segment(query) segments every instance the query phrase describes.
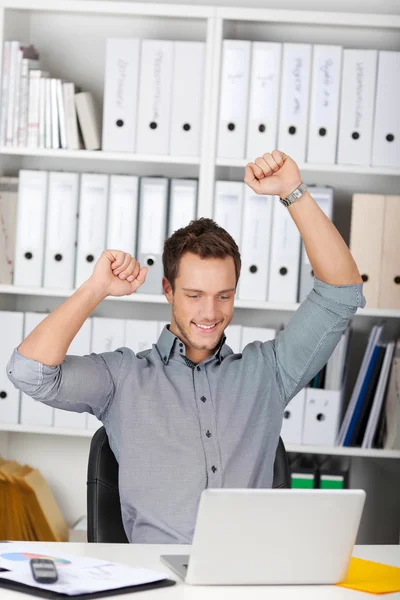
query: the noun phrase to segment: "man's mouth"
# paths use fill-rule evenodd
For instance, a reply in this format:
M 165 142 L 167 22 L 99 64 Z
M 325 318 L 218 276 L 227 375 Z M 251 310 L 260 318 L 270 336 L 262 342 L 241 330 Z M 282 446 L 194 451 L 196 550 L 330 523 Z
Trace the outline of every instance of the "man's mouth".
M 214 332 L 219 324 L 219 322 L 208 324 L 197 323 L 193 321 L 192 324 L 197 328 L 195 329 L 199 331 L 202 333 L 210 333 Z

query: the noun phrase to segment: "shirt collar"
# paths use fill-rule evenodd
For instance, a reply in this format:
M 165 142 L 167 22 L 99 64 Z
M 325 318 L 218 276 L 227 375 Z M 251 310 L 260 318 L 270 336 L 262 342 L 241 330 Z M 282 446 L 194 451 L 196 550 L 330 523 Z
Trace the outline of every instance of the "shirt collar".
M 181 341 L 178 337 L 169 330 L 169 325 L 165 325 L 157 341 L 157 348 L 164 364 L 168 364 L 172 352 L 176 343 Z M 228 346 L 225 343 L 227 336 L 223 335 L 213 355 L 210 356 L 208 360 L 212 359 L 214 356 L 220 363 L 229 352 Z

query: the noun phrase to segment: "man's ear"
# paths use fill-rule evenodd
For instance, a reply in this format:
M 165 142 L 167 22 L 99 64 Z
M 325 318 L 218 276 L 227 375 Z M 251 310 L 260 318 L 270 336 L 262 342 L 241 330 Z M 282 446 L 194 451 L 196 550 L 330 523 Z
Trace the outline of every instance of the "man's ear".
M 163 291 L 166 298 L 169 303 L 172 304 L 173 297 L 173 293 L 171 285 L 167 279 L 168 278 L 163 277 L 162 282 Z

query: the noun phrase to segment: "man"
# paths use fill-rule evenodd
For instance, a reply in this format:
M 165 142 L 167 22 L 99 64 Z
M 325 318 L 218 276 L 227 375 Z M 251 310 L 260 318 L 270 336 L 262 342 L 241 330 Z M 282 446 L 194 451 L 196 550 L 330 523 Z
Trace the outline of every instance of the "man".
M 141 543 L 191 543 L 201 491 L 207 487 L 271 487 L 273 466 L 285 406 L 327 362 L 350 318 L 365 301 L 362 292 L 362 281 L 356 265 L 343 239 L 303 186 L 295 195 L 301 196 L 287 208 L 300 231 L 316 277 L 314 289 L 293 316 L 288 325 L 273 341 L 251 343 L 238 355 L 225 344 L 224 330 L 232 319 L 234 299 L 241 263 L 238 248 L 231 236 L 209 219 L 201 219 L 176 232 L 165 242 L 163 290 L 172 310 L 170 326 L 165 328 L 153 348 L 135 355 L 129 348 L 81 357 L 66 355 L 70 343 L 92 311 L 107 297 L 133 294 L 144 282 L 147 270 L 128 254 L 106 249 L 96 264 L 92 276 L 68 299 L 45 319 L 14 352 L 7 366 L 8 376 L 16 386 L 34 398 L 56 408 L 93 413 L 104 423 L 111 447 L 119 463 L 119 482 L 123 522 L 129 541 Z M 275 150 L 246 165 L 245 182 L 258 194 L 276 194 L 285 200 L 301 183 L 300 172 L 294 160 Z

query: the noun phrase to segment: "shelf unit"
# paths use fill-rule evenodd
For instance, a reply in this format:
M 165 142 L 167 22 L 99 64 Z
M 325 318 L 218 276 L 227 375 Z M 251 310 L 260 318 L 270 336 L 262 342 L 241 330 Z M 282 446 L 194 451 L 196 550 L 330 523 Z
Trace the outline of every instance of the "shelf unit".
M 21 168 L 34 168 L 148 175 L 158 174 L 170 177 L 189 176 L 199 178 L 198 216 L 212 216 L 214 184 L 217 179 L 243 180 L 245 161 L 216 157 L 222 39 L 247 39 L 253 41 L 303 41 L 313 43 L 334 43 L 349 47 L 400 50 L 400 15 L 299 10 L 236 8 L 212 6 L 81 0 L 0 0 L 0 64 L 4 39 L 22 39 L 37 46 L 45 66 L 54 76 L 72 80 L 91 93 L 102 107 L 104 40 L 111 36 L 193 40 L 206 42 L 206 62 L 201 150 L 199 157 L 184 157 L 88 151 L 53 150 L 0 147 L 0 173 L 13 175 Z M 86 460 L 92 431 L 0 425 L 0 454 L 36 465 L 50 482 L 68 523 L 72 523 L 86 511 Z M 351 487 L 362 487 L 367 490 L 366 516 L 362 524 L 358 543 L 398 542 L 400 491 L 397 477 L 400 451 L 373 450 L 287 445 L 290 452 L 333 456 L 351 461 Z M 355 192 L 398 194 L 400 169 L 333 165 L 301 164 L 300 168 L 307 184 L 332 185 L 335 189 L 335 207 L 334 222 L 348 243 L 351 194 Z M 164 296 L 136 294 L 127 298 L 106 299 L 93 315 L 165 320 L 169 307 Z M 51 310 L 74 291 L 0 285 L 0 310 Z M 371 324 L 385 318 L 390 333 L 400 336 L 400 310 L 367 308 L 357 312 L 353 320 L 355 333 L 348 384 L 354 383 Z M 245 325 L 272 326 L 287 322 L 299 304 L 276 304 L 264 302 L 248 302 L 237 300 L 234 322 Z M 60 469 L 60 455 L 65 468 Z M 379 506 L 379 518 L 374 514 Z
M 76 290 L 51 289 L 51 288 L 26 287 L 0 284 L 0 294 L 8 294 L 12 296 L 30 296 L 67 298 L 73 294 Z M 235 308 L 251 310 L 275 311 L 294 312 L 299 308 L 300 303 L 282 303 L 264 302 L 247 300 L 235 300 Z M 130 296 L 116 297 L 108 297 L 107 301 L 131 302 L 161 304 L 167 304 L 165 296 L 161 294 L 151 294 L 137 293 Z M 358 309 L 355 316 L 362 317 L 392 318 L 396 319 L 400 318 L 400 309 L 370 308 Z
M 340 456 L 371 457 L 385 459 L 389 458 L 396 459 L 400 459 L 400 450 L 369 449 L 350 447 L 346 447 L 317 446 L 296 444 L 286 444 L 286 451 L 290 453 L 299 453 Z M 90 438 L 95 434 L 93 430 L 75 428 L 45 427 L 40 427 L 21 425 L 6 425 L 0 423 L 0 432 L 3 431 L 18 433 L 28 433 L 40 435 L 46 435 Z

